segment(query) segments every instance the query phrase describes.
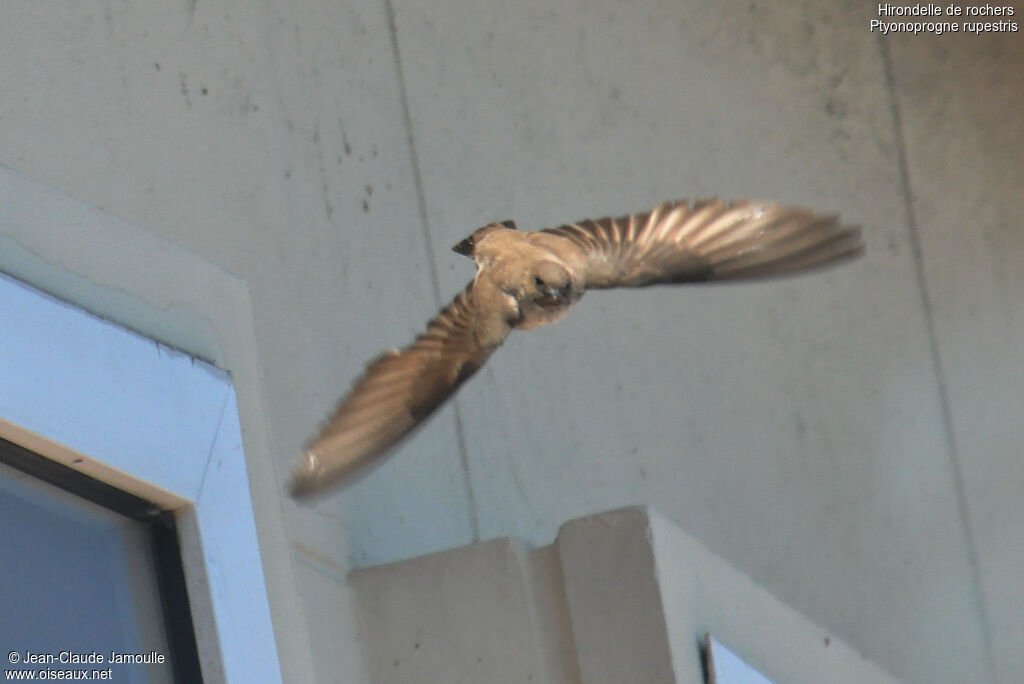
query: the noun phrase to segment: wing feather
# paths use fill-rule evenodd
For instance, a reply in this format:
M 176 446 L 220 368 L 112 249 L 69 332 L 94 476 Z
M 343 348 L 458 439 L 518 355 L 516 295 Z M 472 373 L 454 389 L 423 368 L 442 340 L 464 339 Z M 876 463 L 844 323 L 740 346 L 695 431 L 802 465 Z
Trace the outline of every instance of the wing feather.
M 649 212 L 596 220 L 587 220 L 541 231 L 542 235 L 563 238 L 572 248 L 583 271 L 586 288 L 637 287 L 657 284 L 772 276 L 808 269 L 857 256 L 864 251 L 859 228 L 840 224 L 838 217 L 819 215 L 804 209 L 787 207 L 765 202 L 739 202 L 728 204 L 716 198 L 691 203 L 684 201 L 662 203 Z
M 500 343 L 482 347 L 475 334 L 479 315 L 471 284 L 428 324 L 426 331 L 404 350 L 386 352 L 370 363 L 307 449 L 292 482 L 293 495 L 304 495 L 319 490 L 361 468 L 386 452 L 427 418 L 466 380 L 481 366 Z

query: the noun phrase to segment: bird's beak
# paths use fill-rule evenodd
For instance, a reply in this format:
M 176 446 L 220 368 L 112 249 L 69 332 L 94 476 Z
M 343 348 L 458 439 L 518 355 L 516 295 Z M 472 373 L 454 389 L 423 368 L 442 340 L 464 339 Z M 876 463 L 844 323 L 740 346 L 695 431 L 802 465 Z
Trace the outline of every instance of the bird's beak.
M 467 256 L 472 256 L 474 248 L 474 241 L 472 237 L 467 237 L 452 247 L 452 250 L 457 253 Z

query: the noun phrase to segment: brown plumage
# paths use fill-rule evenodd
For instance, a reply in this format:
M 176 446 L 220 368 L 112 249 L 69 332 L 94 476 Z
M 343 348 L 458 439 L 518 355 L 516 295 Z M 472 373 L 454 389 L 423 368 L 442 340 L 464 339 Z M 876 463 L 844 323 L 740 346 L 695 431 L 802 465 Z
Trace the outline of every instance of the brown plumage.
M 781 275 L 834 263 L 863 253 L 859 228 L 840 225 L 838 218 L 763 202 L 725 203 L 719 200 L 663 203 L 649 212 L 612 219 L 590 220 L 531 233 L 519 233 L 511 221 L 486 225 L 452 248 L 474 259 L 479 270 L 473 281 L 429 323 L 426 331 L 404 350 L 388 352 L 371 363 L 307 450 L 292 480 L 293 495 L 303 495 L 325 488 L 383 455 L 434 411 L 487 360 L 512 329 L 531 329 L 560 319 L 588 289 L 740 279 Z

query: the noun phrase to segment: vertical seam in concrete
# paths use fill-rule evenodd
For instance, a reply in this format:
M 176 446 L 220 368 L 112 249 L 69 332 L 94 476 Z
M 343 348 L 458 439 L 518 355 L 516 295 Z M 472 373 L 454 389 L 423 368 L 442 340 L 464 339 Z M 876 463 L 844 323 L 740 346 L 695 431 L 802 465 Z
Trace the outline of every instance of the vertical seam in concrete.
M 966 545 L 976 604 L 981 624 L 983 644 L 990 681 L 995 682 L 996 667 L 990 632 L 989 619 L 981 576 L 977 550 L 971 525 L 964 479 L 960 461 L 960 455 L 954 432 L 949 396 L 937 338 L 930 293 L 924 268 L 921 240 L 913 203 L 913 196 L 900 109 L 897 97 L 894 70 L 887 42 L 880 33 L 878 38 L 893 124 L 901 188 L 904 196 L 905 220 L 908 229 L 917 283 L 925 320 L 929 351 L 937 382 L 944 432 L 949 451 L 956 498 Z
M 384 0 L 385 9 L 400 95 L 403 116 L 417 196 L 418 211 L 425 240 L 426 254 L 436 305 L 440 308 L 443 304 L 437 267 L 431 251 L 433 245 L 427 215 L 424 190 L 413 129 L 399 46 L 395 16 L 391 0 Z M 467 500 L 472 538 L 473 543 L 479 541 L 480 536 L 476 505 L 469 469 L 468 456 L 460 407 L 457 401 L 453 399 L 453 404 L 457 443 Z

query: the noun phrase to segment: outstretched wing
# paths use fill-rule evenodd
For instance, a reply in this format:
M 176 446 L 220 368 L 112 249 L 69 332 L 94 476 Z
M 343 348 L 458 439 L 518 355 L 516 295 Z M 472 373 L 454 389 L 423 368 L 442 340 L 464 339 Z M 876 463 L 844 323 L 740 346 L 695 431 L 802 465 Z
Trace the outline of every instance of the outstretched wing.
M 385 353 L 370 363 L 305 453 L 292 481 L 292 493 L 298 497 L 321 489 L 355 471 L 387 451 L 422 422 L 483 364 L 500 342 L 485 347 L 479 344 L 475 332 L 479 316 L 471 284 L 429 323 L 426 331 L 404 350 Z
M 536 232 L 537 240 L 567 257 L 582 272 L 586 288 L 635 287 L 665 283 L 692 282 L 769 276 L 803 270 L 859 255 L 864 251 L 859 228 L 841 225 L 837 216 L 822 216 L 804 209 L 786 207 L 764 202 L 737 202 L 730 204 L 716 199 L 695 202 L 665 202 L 649 212 L 612 219 L 589 220 Z M 557 245 L 551 242 L 553 238 L 562 238 Z

